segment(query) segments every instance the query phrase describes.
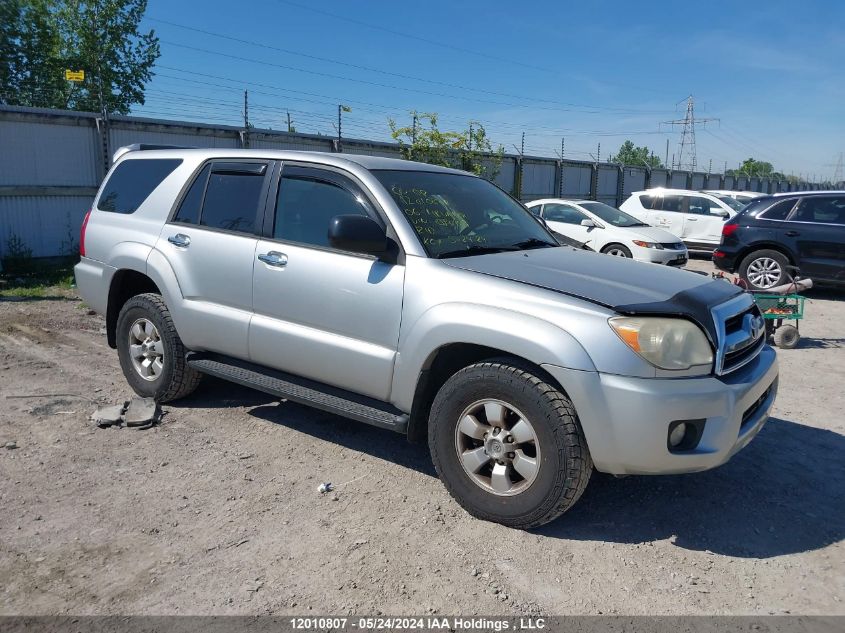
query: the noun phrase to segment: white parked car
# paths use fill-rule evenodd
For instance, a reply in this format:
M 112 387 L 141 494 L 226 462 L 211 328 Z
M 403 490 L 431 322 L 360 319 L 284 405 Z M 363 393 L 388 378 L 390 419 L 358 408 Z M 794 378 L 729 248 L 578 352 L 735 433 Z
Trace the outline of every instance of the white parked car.
M 767 194 L 756 192 L 724 190 L 702 190 L 702 193 L 712 194 L 730 206 L 735 206 L 731 202 L 740 204 L 739 210 L 752 201 Z
M 586 245 L 593 250 L 611 255 L 630 258 L 640 261 L 677 266 L 686 264 L 688 257 L 687 249 L 678 237 L 667 231 L 651 226 L 620 210 L 600 202 L 588 200 L 543 199 L 531 202 L 526 205 L 532 213 L 542 218 L 552 230 Z
M 644 191 L 634 192 L 619 208 L 642 221 L 654 226 L 665 229 L 680 237 L 690 250 L 705 251 L 711 252 L 720 244 L 722 229 L 725 221 L 736 215 L 738 211 L 712 194 L 686 190 L 657 188 Z

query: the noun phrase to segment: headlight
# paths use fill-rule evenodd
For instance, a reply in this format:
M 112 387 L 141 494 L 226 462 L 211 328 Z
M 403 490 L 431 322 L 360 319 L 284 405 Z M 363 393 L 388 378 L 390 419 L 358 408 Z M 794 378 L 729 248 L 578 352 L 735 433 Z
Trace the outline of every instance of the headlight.
M 614 317 L 608 320 L 610 325 L 625 344 L 647 361 L 658 368 L 670 370 L 685 370 L 695 366 L 710 365 L 713 361 L 712 349 L 703 331 L 696 325 L 690 321 L 678 318 L 652 317 Z
M 657 243 L 637 240 L 631 240 L 636 245 L 645 248 L 650 248 L 660 250 L 665 249 L 661 243 Z

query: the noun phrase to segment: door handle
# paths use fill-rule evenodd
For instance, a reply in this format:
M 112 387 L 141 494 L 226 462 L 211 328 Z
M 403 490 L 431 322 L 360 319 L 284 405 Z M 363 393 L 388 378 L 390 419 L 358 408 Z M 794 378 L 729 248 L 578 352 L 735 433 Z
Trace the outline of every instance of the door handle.
M 260 254 L 256 257 L 261 261 L 269 266 L 278 267 L 283 267 L 287 265 L 288 261 L 287 255 L 275 251 L 271 251 L 265 254 Z
M 186 248 L 191 244 L 191 239 L 188 235 L 182 234 L 177 234 L 167 238 L 169 242 L 175 246 L 182 248 Z
M 785 232 L 785 235 L 789 237 L 793 237 L 801 235 L 800 234 L 800 232 L 792 230 L 790 230 Z
M 687 221 L 698 221 L 698 218 L 687 218 Z

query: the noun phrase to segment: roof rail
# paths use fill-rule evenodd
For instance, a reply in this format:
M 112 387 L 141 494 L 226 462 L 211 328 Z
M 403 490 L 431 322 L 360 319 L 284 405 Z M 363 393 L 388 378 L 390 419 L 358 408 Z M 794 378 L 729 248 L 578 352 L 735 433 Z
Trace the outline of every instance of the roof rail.
M 114 163 L 125 154 L 130 152 L 137 151 L 162 150 L 165 149 L 194 149 L 196 147 L 161 144 L 139 143 L 136 143 L 124 146 L 117 149 L 114 153 L 112 159 L 112 163 Z

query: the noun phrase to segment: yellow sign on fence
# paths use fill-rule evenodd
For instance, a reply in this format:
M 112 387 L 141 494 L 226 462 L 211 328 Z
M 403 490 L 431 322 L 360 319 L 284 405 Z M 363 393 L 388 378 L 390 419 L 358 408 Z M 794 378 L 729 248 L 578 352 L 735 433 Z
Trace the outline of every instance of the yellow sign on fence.
M 85 74 L 84 70 L 75 70 L 65 69 L 65 78 L 67 81 L 78 82 L 83 82 L 85 78 Z

